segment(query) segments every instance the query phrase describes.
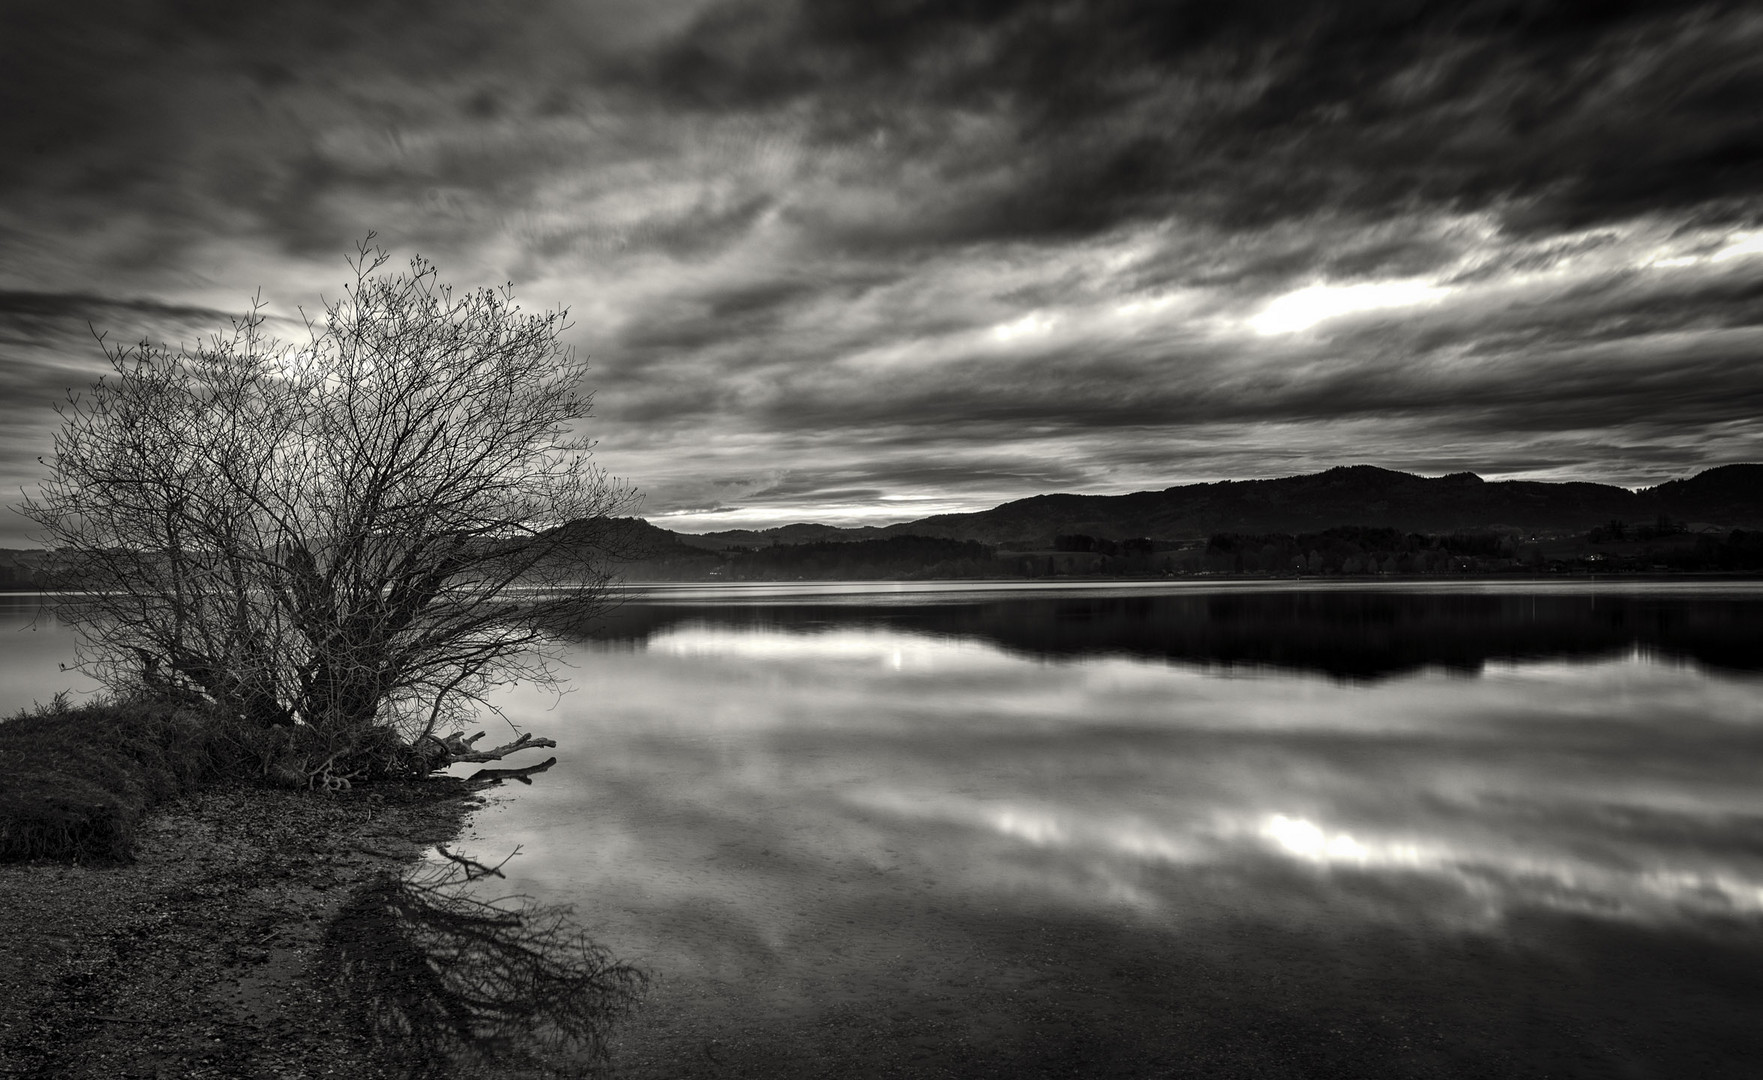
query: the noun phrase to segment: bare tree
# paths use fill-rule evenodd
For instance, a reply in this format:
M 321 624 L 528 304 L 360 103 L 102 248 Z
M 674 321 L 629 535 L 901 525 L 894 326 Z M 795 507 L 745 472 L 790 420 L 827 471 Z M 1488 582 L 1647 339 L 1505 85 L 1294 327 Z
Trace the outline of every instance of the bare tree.
M 469 719 L 494 687 L 519 679 L 549 683 L 543 626 L 590 616 L 604 601 L 611 521 L 635 496 L 589 460 L 592 444 L 577 430 L 592 401 L 580 388 L 585 367 L 562 341 L 567 312 L 524 313 L 508 288 L 455 294 L 421 258 L 394 274 L 370 237 L 350 263 L 355 278 L 294 347 L 268 337 L 261 301 L 231 329 L 196 348 L 103 346 L 113 371 L 94 387 L 64 403 L 47 479 L 21 509 L 40 526 L 64 587 L 80 593 L 65 609 L 82 629 L 81 664 L 114 689 L 195 699 L 273 738 L 261 740 L 266 771 L 292 756 L 308 778 L 330 778 L 366 753 L 443 763 L 450 755 L 440 737 Z

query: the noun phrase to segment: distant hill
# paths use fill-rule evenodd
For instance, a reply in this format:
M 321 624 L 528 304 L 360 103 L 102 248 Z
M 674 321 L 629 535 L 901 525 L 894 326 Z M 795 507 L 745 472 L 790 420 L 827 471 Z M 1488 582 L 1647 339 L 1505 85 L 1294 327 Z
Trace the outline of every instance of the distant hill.
M 1582 532 L 1614 520 L 1643 524 L 1665 514 L 1675 520 L 1743 528 L 1763 527 L 1763 464 L 1738 464 L 1710 469 L 1696 476 L 1639 491 L 1594 483 L 1522 481 L 1487 482 L 1471 472 L 1428 478 L 1367 465 L 1334 468 L 1320 473 L 1276 479 L 1194 484 L 1114 496 L 1051 494 L 1018 500 L 976 513 L 938 515 L 882 528 L 843 529 L 822 525 L 793 525 L 778 529 L 678 537 L 686 545 L 714 548 L 905 535 L 1050 546 L 1058 534 L 1081 534 L 1109 538 L 1199 539 L 1218 533 L 1301 533 L 1345 525 L 1389 527 L 1407 532 L 1444 533 L 1507 529 L 1529 533 Z
M 1754 527 L 1763 523 L 1763 464 L 1735 464 L 1710 469 L 1686 480 L 1671 481 L 1640 493 L 1641 500 L 1653 500 L 1660 508 L 1660 512 L 1684 521 L 1702 521 L 1739 527 Z
M 566 536 L 580 541 L 611 560 L 620 576 L 628 580 L 692 580 L 704 577 L 723 562 L 715 551 L 684 543 L 685 537 L 654 525 L 641 518 L 618 518 L 573 522 L 562 527 Z

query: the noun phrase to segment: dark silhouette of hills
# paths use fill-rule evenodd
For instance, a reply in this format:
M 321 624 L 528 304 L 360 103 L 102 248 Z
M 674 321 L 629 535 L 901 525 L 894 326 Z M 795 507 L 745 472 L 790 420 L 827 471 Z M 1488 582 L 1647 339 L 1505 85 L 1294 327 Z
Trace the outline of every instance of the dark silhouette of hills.
M 686 538 L 639 518 L 617 518 L 573 522 L 543 535 L 546 542 L 555 542 L 559 539 L 588 546 L 595 555 L 611 560 L 621 578 L 628 580 L 690 580 L 704 577 L 723 560 L 715 551 L 684 543 Z
M 791 525 L 779 529 L 678 536 L 683 544 L 708 549 L 828 540 L 865 540 L 890 535 L 916 535 L 997 544 L 1011 542 L 1050 545 L 1058 534 L 1081 534 L 1118 540 L 1139 537 L 1192 540 L 1220 533 L 1302 533 L 1349 525 L 1393 528 L 1406 532 L 1441 534 L 1507 529 L 1529 533 L 1583 532 L 1611 521 L 1652 522 L 1661 517 L 1728 528 L 1763 527 L 1763 464 L 1736 464 L 1709 469 L 1693 477 L 1640 490 L 1584 482 L 1485 481 L 1472 472 L 1429 478 L 1366 465 L 1333 468 L 1321 473 L 1273 479 L 1194 484 L 1114 496 L 1050 494 L 1013 501 L 982 512 L 938 515 L 882 528 L 841 529 L 823 525 Z
M 1672 481 L 1636 494 L 1637 498 L 1654 501 L 1660 508 L 1660 512 L 1685 521 L 1706 521 L 1741 527 L 1754 527 L 1763 521 L 1763 464 L 1736 464 L 1709 469 L 1686 480 Z
M 1646 526 L 1663 518 L 1715 532 L 1763 528 L 1763 463 L 1714 467 L 1692 477 L 1636 491 L 1610 485 L 1529 481 L 1488 482 L 1469 472 L 1429 478 L 1361 464 L 1286 478 L 1194 484 L 1113 496 L 1050 494 L 1012 501 L 981 512 L 939 515 L 883 527 L 844 528 L 807 522 L 766 530 L 735 530 L 697 535 L 676 533 L 638 518 L 575 522 L 539 540 L 548 544 L 563 539 L 609 557 L 626 580 L 701 580 L 711 576 L 740 577 L 915 576 L 978 557 L 947 549 L 927 552 L 907 538 L 1007 546 L 1007 550 L 1062 550 L 1060 538 L 1102 542 L 1131 540 L 1190 541 L 1231 534 L 1253 538 L 1270 534 L 1296 535 L 1350 527 L 1442 536 L 1498 532 L 1545 536 L 1582 534 L 1617 521 Z M 42 551 L 0 551 L 0 588 L 45 588 Z M 858 567 L 820 548 L 853 544 L 866 549 Z

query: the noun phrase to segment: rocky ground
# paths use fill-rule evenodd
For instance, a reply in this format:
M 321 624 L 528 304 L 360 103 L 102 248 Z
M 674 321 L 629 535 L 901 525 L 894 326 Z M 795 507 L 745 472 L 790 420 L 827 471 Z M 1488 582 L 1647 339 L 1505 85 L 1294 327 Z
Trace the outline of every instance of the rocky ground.
M 134 863 L 106 866 L 19 864 L 0 866 L 0 1076 L 68 1078 L 394 1077 L 409 1071 L 396 1060 L 377 1056 L 326 972 L 325 937 L 334 915 L 382 872 L 397 872 L 434 844 L 452 839 L 477 801 L 454 782 L 432 781 L 323 795 L 251 789 L 213 790 L 164 807 L 144 825 Z

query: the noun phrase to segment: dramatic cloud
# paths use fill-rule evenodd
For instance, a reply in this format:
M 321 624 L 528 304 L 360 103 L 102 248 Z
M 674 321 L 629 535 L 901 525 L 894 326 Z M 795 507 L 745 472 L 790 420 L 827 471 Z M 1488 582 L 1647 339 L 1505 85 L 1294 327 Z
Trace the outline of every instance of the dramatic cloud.
M 1648 484 L 1763 453 L 1763 18 L 1746 5 L 1504 2 L 1324 4 L 601 2 L 543 4 L 9 4 L 0 16 L 0 381 L 8 414 L 0 466 L 10 487 L 29 483 L 53 420 L 45 403 L 102 366 L 85 327 L 193 339 L 204 311 L 238 311 L 258 286 L 283 317 L 340 287 L 343 255 L 371 229 L 399 255 L 427 254 L 461 285 L 513 280 L 529 306 L 570 305 L 576 344 L 594 359 L 602 461 L 648 490 L 647 514 L 684 529 L 820 520 L 886 522 L 1052 490 L 1112 492 L 1366 462 L 1397 468 Z

